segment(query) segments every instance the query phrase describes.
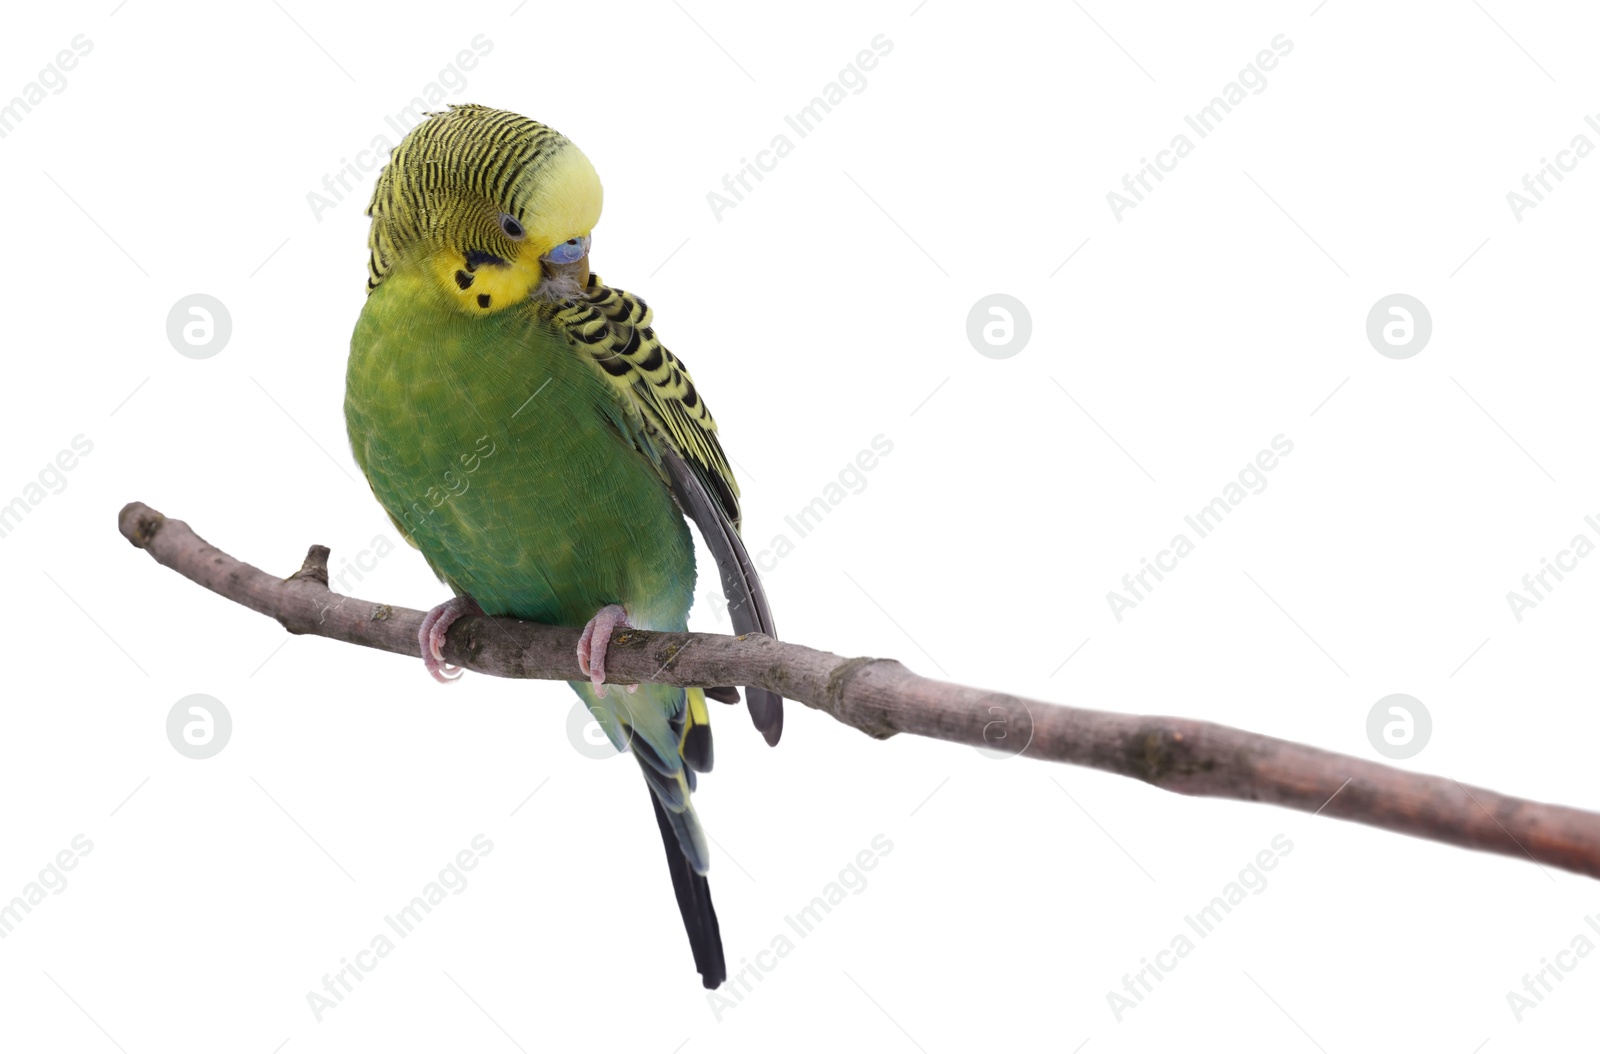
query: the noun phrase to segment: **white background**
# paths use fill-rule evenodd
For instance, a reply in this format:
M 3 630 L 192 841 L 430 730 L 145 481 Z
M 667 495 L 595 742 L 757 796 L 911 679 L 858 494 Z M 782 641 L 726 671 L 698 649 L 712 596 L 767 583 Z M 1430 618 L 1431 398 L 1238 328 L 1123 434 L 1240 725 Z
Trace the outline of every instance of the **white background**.
M 713 883 L 731 969 L 759 951 L 879 833 L 894 845 L 855 893 L 719 1019 L 699 986 L 633 762 L 588 760 L 568 741 L 569 689 L 476 676 L 437 687 L 417 662 L 284 632 L 160 568 L 116 535 L 117 509 L 142 499 L 255 565 L 287 575 L 316 541 L 342 559 L 399 540 L 351 461 L 340 408 L 348 334 L 363 302 L 368 172 L 320 216 L 307 201 L 480 34 L 493 46 L 448 101 L 489 103 L 550 122 L 586 150 L 607 187 L 593 264 L 607 282 L 644 294 L 713 406 L 745 489 L 746 537 L 761 548 L 880 433 L 894 450 L 765 580 L 783 636 L 846 654 L 894 655 L 919 672 L 1079 706 L 1210 719 L 1376 760 L 1365 718 L 1380 696 L 1409 692 L 1432 713 L 1432 740 L 1403 766 L 1542 800 L 1597 807 L 1593 651 L 1600 559 L 1588 559 L 1518 623 L 1505 597 L 1598 514 L 1593 313 L 1600 160 L 1588 158 L 1519 222 L 1506 197 L 1600 112 L 1593 14 L 1580 6 L 1461 2 L 1190 5 L 877 3 L 769 8 L 695 0 L 605 4 L 100 4 L 11 10 L 0 44 L 0 99 L 25 85 L 80 33 L 93 49 L 0 143 L 7 384 L 0 503 L 12 500 L 80 433 L 94 448 L 0 545 L 9 656 L 0 778 L 0 898 L 10 899 L 80 833 L 94 849 L 0 944 L 6 1047 L 78 1051 L 621 1050 L 1171 1050 L 1570 1050 L 1591 1034 L 1600 955 L 1591 955 L 1518 1023 L 1506 999 L 1600 914 L 1600 889 L 1566 872 L 1257 805 L 1183 798 L 1122 778 L 906 738 L 877 743 L 793 702 L 782 745 L 767 750 L 740 710 L 715 708 L 718 764 L 696 797 L 714 845 Z M 1119 623 L 1105 599 L 1279 433 L 1295 448 L 1225 523 Z M 454 894 L 319 1023 L 306 998 L 480 832 L 495 846 Z M 1280 833 L 1294 845 L 1269 879 L 1120 1023 L 1106 999 Z M 1150 195 L 1118 221 L 1105 198 L 1281 33 L 1294 50 Z M 743 201 L 717 218 L 706 198 L 881 33 L 894 49 Z M 191 692 L 216 696 L 233 715 L 232 741 L 210 761 L 180 756 L 164 732 L 168 710 Z M 1434 336 L 1415 358 L 1381 357 L 1364 333 L 1370 307 L 1398 291 L 1427 304 Z M 969 308 L 998 291 L 1028 305 L 1033 337 L 1014 358 L 981 357 L 965 336 Z M 402 543 L 349 586 L 355 595 L 425 609 L 447 594 Z M 212 359 L 180 357 L 165 334 L 169 309 L 197 291 L 226 304 L 234 333 Z M 726 628 L 703 602 L 694 625 Z

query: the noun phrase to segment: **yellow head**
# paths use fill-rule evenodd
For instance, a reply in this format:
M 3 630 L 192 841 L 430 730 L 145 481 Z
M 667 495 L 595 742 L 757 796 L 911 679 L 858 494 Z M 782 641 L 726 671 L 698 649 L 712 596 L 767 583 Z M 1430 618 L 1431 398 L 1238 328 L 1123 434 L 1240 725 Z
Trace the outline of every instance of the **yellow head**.
M 516 114 L 476 105 L 460 105 L 430 116 L 403 139 L 380 174 L 369 209 L 369 292 L 399 267 L 421 267 L 464 312 L 489 314 L 537 295 L 569 296 L 587 283 L 589 238 L 601 212 L 602 194 L 599 178 L 583 153 L 556 131 Z

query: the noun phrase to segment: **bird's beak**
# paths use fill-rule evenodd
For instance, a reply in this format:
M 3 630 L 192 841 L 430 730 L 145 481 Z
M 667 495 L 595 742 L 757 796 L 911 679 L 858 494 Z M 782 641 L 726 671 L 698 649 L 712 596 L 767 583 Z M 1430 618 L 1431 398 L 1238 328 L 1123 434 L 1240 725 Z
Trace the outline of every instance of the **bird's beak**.
M 590 272 L 588 263 L 590 240 L 588 236 L 558 245 L 543 257 L 541 263 L 546 279 L 557 287 L 576 291 L 587 287 Z
M 568 263 L 553 263 L 547 260 L 543 264 L 546 280 L 561 286 L 581 290 L 587 286 L 590 272 L 587 255 L 576 261 Z

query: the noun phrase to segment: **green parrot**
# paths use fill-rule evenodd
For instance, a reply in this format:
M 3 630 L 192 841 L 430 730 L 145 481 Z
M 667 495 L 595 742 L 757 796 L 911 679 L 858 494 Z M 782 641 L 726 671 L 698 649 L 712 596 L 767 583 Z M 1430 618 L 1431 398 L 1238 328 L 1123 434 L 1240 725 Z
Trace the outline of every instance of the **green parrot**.
M 476 105 L 460 105 L 430 116 L 393 149 L 370 203 L 368 296 L 352 337 L 344 410 L 354 455 L 384 509 L 455 595 L 428 613 L 418 639 L 425 666 L 440 681 L 460 675 L 442 660 L 448 626 L 463 614 L 480 613 L 583 628 L 577 659 L 589 681 L 570 682 L 618 750 L 632 750 L 649 787 L 678 902 L 702 983 L 715 989 L 727 975 L 707 878 L 709 852 L 689 795 L 714 760 L 705 693 L 650 683 L 608 693 L 604 658 L 615 627 L 684 631 L 697 577 L 686 516 L 696 524 L 718 565 L 735 633 L 776 633 L 765 595 L 740 536 L 739 492 L 705 403 L 683 364 L 659 342 L 642 299 L 606 285 L 587 267 L 591 233 L 601 214 L 602 186 L 590 161 L 564 136 L 523 116 Z M 777 744 L 782 728 L 782 698 L 762 688 L 746 687 L 748 712 L 768 743 Z

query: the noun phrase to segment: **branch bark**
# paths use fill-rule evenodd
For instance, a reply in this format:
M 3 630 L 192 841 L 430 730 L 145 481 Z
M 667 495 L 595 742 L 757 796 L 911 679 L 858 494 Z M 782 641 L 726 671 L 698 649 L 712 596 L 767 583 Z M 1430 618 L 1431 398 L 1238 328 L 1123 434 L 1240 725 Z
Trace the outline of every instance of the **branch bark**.
M 743 637 L 618 629 L 607 653 L 608 674 L 618 683 L 645 682 L 704 687 L 755 683 L 878 739 L 905 733 L 1114 772 L 1176 793 L 1270 803 L 1476 850 L 1509 854 L 1600 879 L 1600 814 L 1522 799 L 1209 722 L 1086 710 L 923 678 L 891 659 L 849 658 L 754 634 Z M 202 540 L 185 524 L 134 501 L 118 516 L 121 534 L 166 567 L 236 603 L 276 619 L 291 633 L 315 635 L 418 658 L 417 635 L 423 612 L 339 595 L 328 589 L 328 548 L 312 545 L 300 570 L 283 580 L 234 558 Z M 469 670 L 500 677 L 581 680 L 575 656 L 579 630 L 502 618 L 466 617 L 453 624 L 444 651 L 448 661 Z

